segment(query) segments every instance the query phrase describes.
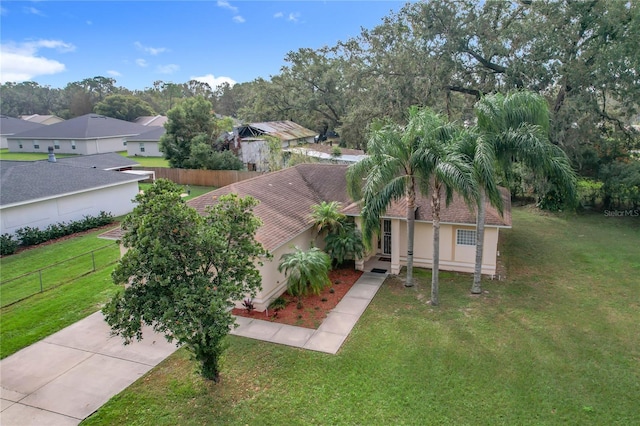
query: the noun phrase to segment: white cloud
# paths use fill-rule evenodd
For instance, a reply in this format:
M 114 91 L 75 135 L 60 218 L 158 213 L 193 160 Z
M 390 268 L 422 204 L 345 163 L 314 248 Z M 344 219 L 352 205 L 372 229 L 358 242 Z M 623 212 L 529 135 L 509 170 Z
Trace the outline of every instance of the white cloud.
M 12 82 L 28 81 L 39 75 L 46 75 L 59 73 L 65 71 L 65 65 L 57 60 L 49 59 L 38 54 L 39 50 L 44 48 L 53 49 L 63 53 L 70 52 L 75 50 L 75 45 L 58 40 L 37 40 L 17 44 L 12 42 L 0 45 L 0 79 L 1 83 Z
M 278 12 L 274 14 L 273 17 L 277 19 L 279 18 L 283 18 L 284 15 L 283 12 Z
M 147 67 L 148 65 L 147 61 L 145 59 L 139 58 L 140 59 L 136 59 L 135 62 L 138 66 L 143 67 Z
M 90 25 L 89 26 L 93 24 L 94 23 L 90 20 L 87 20 L 86 23 L 86 25 Z
M 233 17 L 233 21 L 237 23 L 244 23 L 245 21 L 245 20 L 242 16 L 238 15 Z
M 234 13 L 236 13 L 238 12 L 238 8 L 231 5 L 228 1 L 222 0 L 218 0 L 217 2 L 217 6 L 222 8 L 230 10 Z
M 140 50 L 153 56 L 155 56 L 161 53 L 168 51 L 169 50 L 163 47 L 157 48 L 146 46 L 137 41 L 134 44 L 136 48 Z
M 226 82 L 227 83 L 232 86 L 237 82 L 229 77 L 216 77 L 212 74 L 206 74 L 208 75 L 192 77 L 191 76 L 190 80 L 196 80 L 201 82 L 206 83 L 214 90 L 219 86 Z
M 294 13 L 290 13 L 288 17 L 288 21 L 294 22 L 298 22 L 300 15 L 300 13 L 296 12 Z
M 118 77 L 122 75 L 121 73 L 115 70 L 108 70 L 107 73 L 108 74 L 111 76 L 116 77 Z
M 160 65 L 156 67 L 156 72 L 163 74 L 172 74 L 180 69 L 179 65 L 173 64 L 168 64 L 166 65 Z
M 24 6 L 23 11 L 28 14 L 32 14 L 40 16 L 45 16 L 43 12 L 33 7 L 25 7 Z

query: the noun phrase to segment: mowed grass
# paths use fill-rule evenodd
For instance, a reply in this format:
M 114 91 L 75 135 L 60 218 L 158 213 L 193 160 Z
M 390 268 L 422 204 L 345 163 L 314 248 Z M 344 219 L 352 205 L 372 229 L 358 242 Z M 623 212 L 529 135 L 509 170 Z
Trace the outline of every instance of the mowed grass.
M 96 254 L 96 271 L 72 280 L 73 270 L 79 264 L 80 272 L 92 270 L 91 256 L 84 256 L 72 264 L 43 271 L 43 280 L 46 287 L 56 287 L 0 310 L 1 321 L 0 332 L 0 358 L 3 358 L 50 335 L 98 310 L 119 289 L 111 281 L 110 275 L 114 265 L 111 261 L 119 259 L 119 247 L 112 241 L 98 239 L 97 235 L 105 231 L 104 229 L 56 243 L 33 248 L 14 255 L 0 258 L 0 267 L 2 282 L 18 276 L 97 248 L 105 247 Z M 16 297 L 14 285 L 0 286 L 0 297 L 4 306 L 6 298 Z M 35 281 L 32 285 L 38 288 L 27 288 L 28 292 L 39 289 L 39 282 Z M 38 280 L 37 274 L 32 280 Z
M 160 167 L 169 168 L 170 166 L 168 160 L 163 157 L 154 157 L 132 156 L 128 156 L 127 151 L 121 151 L 117 153 L 134 161 L 138 163 L 144 167 Z
M 183 185 L 182 185 L 177 185 L 182 188 L 184 194 L 188 189 L 191 193 L 183 198 L 187 201 L 193 198 L 197 197 L 213 190 L 217 189 L 216 187 L 208 186 Z M 149 183 L 140 183 L 139 187 L 142 192 L 153 185 Z
M 0 149 L 0 160 L 25 161 L 31 161 L 44 160 L 48 159 L 48 152 L 40 153 L 33 153 L 9 152 L 8 148 L 3 148 L 5 149 Z M 72 157 L 77 155 L 74 154 L 61 154 L 55 153 L 56 157 L 59 158 Z
M 640 393 L 640 280 L 640 221 L 636 218 L 606 218 L 600 215 L 558 217 L 523 208 L 513 210 L 514 229 L 502 232 L 501 257 L 507 267 L 506 281 L 484 281 L 485 295 L 470 296 L 470 275 L 443 272 L 441 280 L 441 307 L 430 307 L 430 271 L 416 270 L 418 286 L 414 289 L 405 289 L 400 278 L 388 278 L 337 355 L 329 355 L 232 336 L 223 364 L 221 384 L 201 380 L 187 352 L 181 349 L 112 400 L 82 424 L 92 425 L 299 424 L 440 424 L 463 425 L 492 424 L 578 424 L 583 425 L 640 424 L 638 397 Z

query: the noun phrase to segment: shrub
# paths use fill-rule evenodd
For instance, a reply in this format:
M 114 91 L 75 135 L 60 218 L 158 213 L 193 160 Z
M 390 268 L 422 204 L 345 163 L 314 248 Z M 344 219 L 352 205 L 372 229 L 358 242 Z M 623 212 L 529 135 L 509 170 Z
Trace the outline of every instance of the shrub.
M 268 307 L 268 309 L 276 311 L 283 309 L 286 307 L 287 303 L 286 299 L 282 297 L 277 297 Z
M 0 237 L 0 255 L 10 255 L 15 253 L 18 247 L 18 241 L 16 241 L 12 235 L 8 234 L 2 234 Z
M 16 235 L 22 246 L 27 246 L 40 244 L 44 242 L 87 230 L 96 228 L 113 222 L 114 217 L 109 213 L 101 211 L 98 216 L 84 216 L 82 220 L 70 222 L 70 223 L 61 222 L 56 224 L 52 224 L 43 230 L 31 227 L 24 227 L 16 230 Z

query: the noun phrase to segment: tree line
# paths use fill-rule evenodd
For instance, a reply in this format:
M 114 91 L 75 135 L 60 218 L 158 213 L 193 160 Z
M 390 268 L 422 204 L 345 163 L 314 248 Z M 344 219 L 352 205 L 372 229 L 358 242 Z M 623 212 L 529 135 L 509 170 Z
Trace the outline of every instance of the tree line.
M 442 0 L 407 4 L 397 12 L 387 15 L 377 27 L 362 30 L 356 37 L 317 49 L 303 48 L 288 53 L 279 74 L 249 82 L 212 88 L 205 83 L 193 81 L 180 84 L 158 81 L 143 90 L 132 91 L 116 86 L 114 78 L 96 77 L 68 84 L 64 89 L 53 89 L 31 82 L 2 84 L 2 113 L 10 115 L 54 113 L 64 118 L 95 111 L 97 104 L 116 94 L 141 101 L 155 113 L 164 114 L 186 98 L 201 96 L 210 102 L 217 113 L 247 122 L 289 119 L 316 131 L 337 130 L 345 146 L 365 149 L 372 122 L 386 117 L 404 125 L 407 120 L 406 112 L 410 106 L 428 107 L 452 121 L 473 124 L 476 119 L 472 107 L 486 94 L 526 90 L 545 96 L 550 112 L 549 139 L 566 153 L 580 176 L 602 181 L 597 198 L 606 205 L 637 206 L 640 202 L 640 165 L 630 157 L 640 146 L 639 136 L 633 125 L 639 123 L 640 88 L 640 58 L 634 41 L 640 36 L 640 6 L 637 2 L 583 1 L 505 1 Z M 535 191 L 549 192 L 526 167 L 516 167 L 502 184 L 509 187 L 513 195 L 525 196 Z M 109 107 L 99 110 L 108 115 Z

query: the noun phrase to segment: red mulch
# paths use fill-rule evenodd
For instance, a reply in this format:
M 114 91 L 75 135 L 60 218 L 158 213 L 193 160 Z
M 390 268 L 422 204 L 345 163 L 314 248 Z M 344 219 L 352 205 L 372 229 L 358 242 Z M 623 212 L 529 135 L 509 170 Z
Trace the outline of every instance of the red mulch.
M 234 315 L 270 321 L 313 329 L 317 329 L 328 314 L 338 303 L 358 279 L 362 275 L 362 271 L 354 270 L 351 266 L 330 271 L 329 276 L 332 284 L 328 286 L 318 295 L 309 295 L 302 298 L 302 309 L 297 309 L 297 298 L 286 293 L 281 296 L 287 301 L 287 306 L 283 309 L 276 312 L 269 310 L 267 315 L 265 311 L 260 312 L 255 310 L 249 313 L 245 309 L 235 308 L 232 312 Z

